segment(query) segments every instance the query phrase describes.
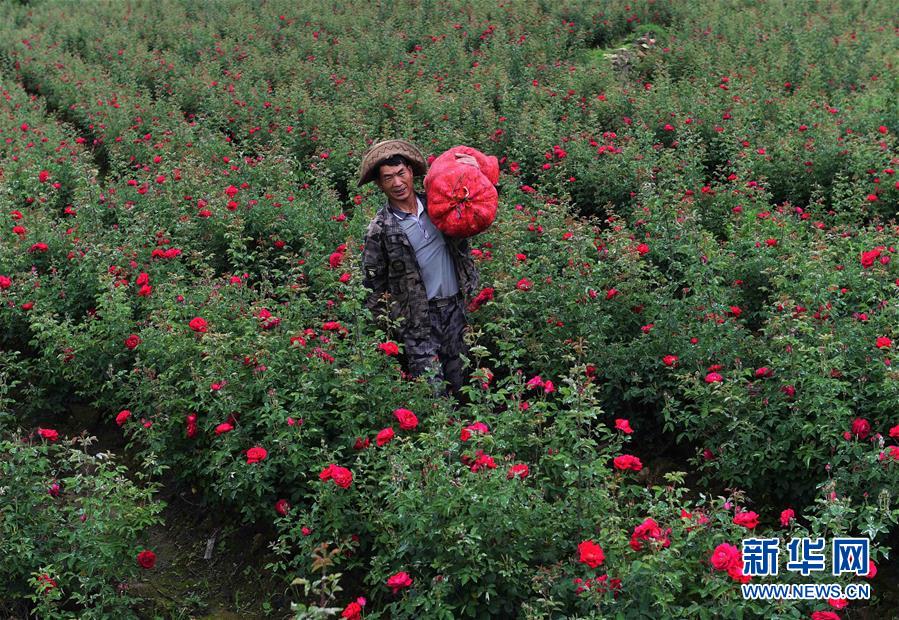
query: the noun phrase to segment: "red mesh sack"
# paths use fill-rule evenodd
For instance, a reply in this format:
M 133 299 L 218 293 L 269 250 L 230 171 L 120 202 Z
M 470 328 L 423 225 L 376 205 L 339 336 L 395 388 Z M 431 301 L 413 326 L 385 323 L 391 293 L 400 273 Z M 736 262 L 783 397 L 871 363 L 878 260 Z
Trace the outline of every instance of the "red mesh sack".
M 498 205 L 498 196 L 495 186 L 500 178 L 497 157 L 488 156 L 473 148 L 462 146 L 455 146 L 439 156 L 433 161 L 424 180 L 428 213 L 435 226 L 445 234 L 455 237 L 470 237 L 487 229 L 495 221 Z M 481 169 L 456 161 L 455 153 L 462 153 L 474 156 Z

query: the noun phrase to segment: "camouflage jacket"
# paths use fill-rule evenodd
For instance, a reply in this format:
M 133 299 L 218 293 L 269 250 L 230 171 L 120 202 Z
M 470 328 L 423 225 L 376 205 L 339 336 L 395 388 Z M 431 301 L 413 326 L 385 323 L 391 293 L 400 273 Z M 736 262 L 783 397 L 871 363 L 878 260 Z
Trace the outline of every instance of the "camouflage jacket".
M 363 275 L 363 285 L 371 291 L 366 299 L 366 305 L 377 320 L 386 315 L 392 320 L 402 319 L 398 331 L 389 335 L 399 341 L 410 339 L 427 339 L 430 335 L 430 321 L 427 294 L 414 250 L 405 233 L 385 203 L 371 221 L 365 235 L 362 259 Z M 466 307 L 476 294 L 479 286 L 479 274 L 470 255 L 468 240 L 444 236 L 456 273 L 460 290 Z M 417 194 L 422 203 L 426 208 L 426 197 L 422 194 Z

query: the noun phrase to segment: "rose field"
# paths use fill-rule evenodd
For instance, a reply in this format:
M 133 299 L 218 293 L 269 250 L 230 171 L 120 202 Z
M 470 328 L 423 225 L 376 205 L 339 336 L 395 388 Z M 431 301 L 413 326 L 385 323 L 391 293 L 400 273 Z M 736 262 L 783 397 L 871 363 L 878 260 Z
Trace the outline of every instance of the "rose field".
M 0 618 L 332 618 L 865 619 L 899 617 L 899 254 L 899 15 L 887 0 L 671 0 L 403 0 L 396 3 L 178 0 L 40 0 L 0 5 Z M 430 159 L 463 144 L 500 158 L 499 211 L 493 227 L 469 239 L 482 290 L 468 307 L 466 383 L 460 401 L 434 396 L 425 378 L 410 378 L 392 323 L 375 320 L 365 305 L 361 251 L 365 229 L 386 198 L 374 184 L 357 186 L 361 155 L 371 143 L 391 138 L 411 139 Z M 870 538 L 868 569 L 833 575 L 830 566 L 804 574 L 787 566 L 791 540 Z M 869 584 L 871 599 L 744 600 L 741 584 Z M 773 539 L 780 545 L 777 576 L 745 575 L 742 540 Z

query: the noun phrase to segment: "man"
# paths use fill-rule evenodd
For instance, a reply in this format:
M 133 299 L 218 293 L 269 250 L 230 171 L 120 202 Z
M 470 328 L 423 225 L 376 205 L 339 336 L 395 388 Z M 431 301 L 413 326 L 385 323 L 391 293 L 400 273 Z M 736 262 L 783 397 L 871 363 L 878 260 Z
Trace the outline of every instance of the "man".
M 467 306 L 478 290 L 479 275 L 471 257 L 467 240 L 448 237 L 435 227 L 427 214 L 426 195 L 414 192 L 414 179 L 427 173 L 427 164 L 419 149 L 406 140 L 389 140 L 372 145 L 364 154 L 359 173 L 359 186 L 374 181 L 387 199 L 371 221 L 365 235 L 362 261 L 364 273 L 363 285 L 371 291 L 365 304 L 377 319 L 385 316 L 400 321 L 399 328 L 390 334 L 403 343 L 410 374 L 417 377 L 434 368 L 433 384 L 436 395 L 444 393 L 444 380 L 449 382 L 452 395 L 458 399 L 463 380 L 460 354 L 464 352 L 463 331 L 467 324 Z M 459 162 L 477 166 L 477 161 L 469 155 L 459 155 Z

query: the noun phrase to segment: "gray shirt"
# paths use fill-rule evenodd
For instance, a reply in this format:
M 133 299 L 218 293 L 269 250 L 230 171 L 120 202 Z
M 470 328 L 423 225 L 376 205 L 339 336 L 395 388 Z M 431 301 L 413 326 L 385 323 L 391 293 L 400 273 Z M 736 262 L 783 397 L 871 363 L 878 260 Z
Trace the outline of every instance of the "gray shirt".
M 388 209 L 399 222 L 415 252 L 426 290 L 428 299 L 452 296 L 459 292 L 458 282 L 453 263 L 442 232 L 431 221 L 420 199 L 416 197 L 418 209 L 417 216 L 398 210 L 388 203 Z

